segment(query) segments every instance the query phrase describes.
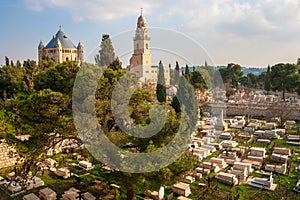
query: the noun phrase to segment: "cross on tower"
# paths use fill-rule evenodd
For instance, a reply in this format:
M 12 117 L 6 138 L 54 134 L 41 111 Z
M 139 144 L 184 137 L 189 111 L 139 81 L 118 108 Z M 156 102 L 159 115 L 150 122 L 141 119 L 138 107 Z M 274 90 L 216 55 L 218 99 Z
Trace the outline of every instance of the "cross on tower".
M 142 9 L 141 7 L 141 17 L 142 15 L 143 7 Z

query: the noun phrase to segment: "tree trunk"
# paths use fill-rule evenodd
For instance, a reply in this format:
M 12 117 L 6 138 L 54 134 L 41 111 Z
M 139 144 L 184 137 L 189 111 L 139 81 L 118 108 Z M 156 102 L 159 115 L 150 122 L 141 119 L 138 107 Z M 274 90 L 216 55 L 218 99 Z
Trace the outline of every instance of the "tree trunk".
M 127 200 L 136 200 L 136 196 L 135 189 L 133 185 L 130 185 L 132 186 L 128 188 L 127 191 Z

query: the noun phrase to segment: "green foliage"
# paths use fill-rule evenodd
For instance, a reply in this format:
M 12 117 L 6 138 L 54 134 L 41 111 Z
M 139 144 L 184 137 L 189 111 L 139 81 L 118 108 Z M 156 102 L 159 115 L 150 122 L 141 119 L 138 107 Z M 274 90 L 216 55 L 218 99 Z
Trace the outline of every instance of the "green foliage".
M 10 115 L 10 113 L 3 109 L 4 110 L 0 110 L 0 138 L 5 138 L 9 135 L 15 135 L 16 133 L 16 131 L 12 123 L 14 120 L 13 116 Z
M 290 92 L 294 92 L 296 90 L 297 86 L 297 82 L 299 82 L 299 77 L 300 77 L 298 73 L 298 68 L 296 65 L 292 64 L 285 64 L 281 63 L 273 66 L 272 66 L 270 74 L 270 77 L 272 81 L 272 90 L 275 91 L 282 91 L 282 98 L 285 99 L 285 93 L 286 91 Z
M 22 133 L 27 133 L 32 135 L 39 134 L 49 133 L 55 130 L 55 129 L 62 128 L 62 121 L 64 121 L 63 116 L 67 115 L 71 115 L 71 101 L 70 97 L 58 92 L 51 91 L 50 89 L 46 89 L 34 93 L 28 96 L 23 99 L 18 100 L 16 104 L 16 114 L 18 123 Z
M 240 82 L 243 75 L 242 69 L 240 65 L 232 63 L 229 63 L 226 68 L 221 68 L 219 71 L 223 80 L 224 83 L 228 83 L 234 87 L 237 87 L 239 82 Z
M 207 83 L 206 85 L 206 81 L 202 75 L 202 73 L 199 70 L 191 72 L 190 79 L 190 83 L 193 85 L 194 89 L 198 89 L 203 92 L 208 88 Z M 203 70 L 202 69 L 203 73 L 207 73 L 208 72 Z M 207 77 L 209 77 L 208 75 Z
M 122 69 L 122 64 L 118 57 L 109 65 L 109 69 L 110 68 L 114 70 L 118 70 Z
M 179 78 L 180 74 L 180 69 L 178 61 L 176 61 L 175 69 L 171 69 L 170 67 L 170 84 L 173 85 L 178 85 Z
M 251 88 L 259 88 L 260 83 L 259 76 L 256 75 L 252 73 L 248 73 L 250 74 L 247 74 L 247 77 L 243 77 L 241 80 L 241 84 L 244 86 Z
M 6 55 L 5 57 L 5 65 L 8 66 L 9 66 L 9 59 Z
M 150 93 L 147 91 L 139 89 L 137 89 L 133 94 L 129 103 L 131 116 L 130 116 L 134 121 L 137 124 L 141 125 L 145 125 L 149 123 L 149 111 L 152 106 L 152 101 Z
M 7 65 L 9 66 L 4 66 L 1 68 L 0 69 L 0 95 L 2 99 L 8 98 L 9 99 L 11 98 L 19 92 L 25 91 L 24 90 L 23 86 L 24 84 L 23 79 L 25 71 L 24 68 L 23 68 L 16 66 L 11 66 Z
M 28 94 L 33 92 L 34 90 L 34 77 L 40 72 L 40 68 L 39 67 L 34 60 L 29 60 L 29 59 L 26 61 L 24 61 L 23 66 L 25 71 L 23 79 L 24 82 L 24 86 L 23 87 L 25 92 L 28 93 Z
M 171 105 L 172 106 L 176 113 L 180 113 L 181 111 L 181 106 L 179 101 L 177 97 L 175 95 L 172 100 Z
M 102 34 L 102 39 L 100 47 L 99 54 L 95 56 L 95 61 L 97 65 L 102 66 L 107 66 L 111 65 L 116 58 L 115 57 L 114 49 L 111 41 L 109 35 L 105 34 L 103 36 Z
M 184 77 L 188 80 L 190 79 L 190 74 L 189 67 L 186 63 L 186 65 L 184 73 Z
M 164 74 L 164 68 L 162 63 L 160 60 L 159 66 L 157 83 L 156 90 L 157 100 L 161 103 L 167 102 L 166 101 L 166 86 Z
M 264 88 L 266 91 L 270 91 L 271 90 L 271 86 L 270 73 L 271 69 L 269 64 L 268 66 L 264 82 Z
M 76 62 L 64 62 L 66 63 L 59 64 L 52 68 L 47 68 L 43 71 L 38 74 L 34 81 L 34 85 L 36 90 L 50 89 L 54 91 L 63 93 L 64 94 L 72 95 L 72 92 L 75 79 L 78 71 L 80 67 Z
M 112 115 L 111 106 L 111 101 L 112 93 L 117 82 L 124 74 L 125 73 L 123 69 L 116 70 L 110 69 L 112 68 L 108 68 L 104 71 L 103 75 L 100 80 L 99 83 L 96 93 L 96 99 L 95 106 L 99 122 L 103 128 L 105 132 L 109 132 L 114 126 L 115 128 L 115 123 L 114 119 Z

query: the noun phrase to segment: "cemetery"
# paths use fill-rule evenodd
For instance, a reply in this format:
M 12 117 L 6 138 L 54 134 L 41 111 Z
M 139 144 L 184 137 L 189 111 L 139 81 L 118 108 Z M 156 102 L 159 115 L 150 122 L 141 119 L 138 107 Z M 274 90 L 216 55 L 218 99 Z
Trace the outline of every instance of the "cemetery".
M 210 188 L 219 186 L 225 188 L 233 188 L 248 187 L 261 189 L 267 191 L 276 192 L 278 187 L 278 176 L 283 176 L 289 172 L 288 164 L 292 158 L 297 161 L 297 157 L 292 157 L 299 141 L 298 135 L 289 134 L 285 136 L 286 132 L 285 129 L 274 129 L 274 123 L 265 123 L 253 120 L 246 126 L 242 122 L 246 119 L 240 115 L 231 119 L 222 119 L 232 123 L 240 123 L 242 127 L 230 127 L 223 130 L 214 129 L 214 125 L 206 125 L 207 118 L 198 123 L 197 129 L 191 136 L 191 143 L 187 146 L 191 155 L 197 158 L 199 164 L 193 171 L 171 187 L 166 186 L 166 190 L 148 191 L 143 199 L 163 199 L 167 196 L 173 196 L 173 199 L 195 199 L 190 197 L 201 194 Z M 87 200 L 93 200 L 97 198 L 97 194 L 92 191 L 90 192 L 80 190 L 76 188 L 76 184 L 71 187 L 62 190 L 50 187 L 42 179 L 35 176 L 28 181 L 25 187 L 14 181 L 14 172 L 7 174 L 1 182 L 10 191 L 10 195 L 17 194 L 22 191 L 24 192 L 17 196 L 25 200 L 46 199 L 50 200 L 60 198 L 64 200 L 74 200 L 80 198 Z M 52 181 L 67 180 L 71 182 L 84 181 L 85 176 L 92 178 L 94 173 L 99 170 L 103 173 L 113 173 L 112 169 L 104 165 L 95 165 L 79 153 L 74 153 L 73 159 L 63 159 L 67 161 L 63 166 L 61 163 L 64 153 L 60 153 L 58 158 L 54 154 L 38 164 Z M 299 191 L 299 183 L 295 182 L 291 191 Z M 194 190 L 200 186 L 207 189 L 198 191 Z M 287 143 L 278 136 L 287 138 Z M 101 184 L 101 181 L 97 181 L 96 185 Z M 219 121 L 213 118 L 208 120 Z M 11 148 L 5 145 L 6 149 L 11 149 Z M 122 190 L 118 185 L 117 190 Z M 253 137 L 247 135 L 252 133 Z M 263 140 L 268 140 L 268 142 L 262 141 Z M 13 161 L 10 166 L 14 165 Z M 92 174 L 88 175 L 90 171 Z M 296 152 L 300 153 L 297 149 Z

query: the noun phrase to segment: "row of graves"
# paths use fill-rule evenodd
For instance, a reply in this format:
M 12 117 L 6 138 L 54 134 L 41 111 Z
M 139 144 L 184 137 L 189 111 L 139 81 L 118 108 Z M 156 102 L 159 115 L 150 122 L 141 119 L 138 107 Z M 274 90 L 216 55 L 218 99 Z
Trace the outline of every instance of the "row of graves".
M 67 167 L 58 167 L 59 163 L 55 160 L 51 158 L 47 158 L 44 162 L 38 163 L 39 167 L 43 169 L 43 170 L 48 169 L 52 172 L 57 176 L 64 179 L 67 179 L 74 175 L 74 176 L 78 176 L 76 174 L 72 173 L 72 171 Z M 87 200 L 94 200 L 97 198 L 87 192 L 84 193 L 79 190 L 75 188 L 71 188 L 63 193 L 61 200 L 74 200 L 78 199 Z M 31 197 L 33 200 L 37 199 L 52 200 L 57 200 L 57 193 L 50 188 L 48 187 L 41 190 L 40 189 L 39 196 L 39 197 L 32 193 L 25 196 L 24 196 L 23 200 L 31 200 Z M 85 160 L 80 160 L 76 166 L 76 167 L 86 172 L 87 172 L 95 167 L 90 162 Z
M 12 172 L 7 175 L 5 179 L 0 177 L 0 185 L 4 185 L 3 186 L 7 192 L 8 191 L 11 197 L 17 196 L 23 193 L 26 193 L 31 190 L 37 188 L 41 187 L 45 185 L 43 181 L 39 177 L 33 176 L 31 172 L 26 176 L 23 177 L 15 176 L 15 172 Z M 67 179 L 72 176 L 78 176 L 71 171 L 68 167 L 58 167 L 59 163 L 55 160 L 51 158 L 48 158 L 41 162 L 36 165 L 43 171 L 48 169 L 52 172 L 57 176 L 64 179 Z M 82 160 L 75 164 L 77 168 L 87 173 L 87 172 L 95 167 L 90 162 L 85 160 Z M 41 199 L 47 199 L 51 200 L 56 198 L 52 198 L 51 195 L 45 195 L 49 197 L 46 198 L 41 194 L 52 194 L 51 189 L 46 189 L 41 191 L 40 194 Z M 28 195 L 24 199 L 28 200 L 32 198 L 33 200 L 36 199 L 33 194 Z M 75 199 L 77 198 L 63 198 L 67 200 Z M 92 198 L 86 198 L 89 199 L 94 199 Z M 49 192 L 47 193 L 47 191 L 51 191 Z M 75 196 L 77 195 L 72 195 Z
M 79 190 L 75 188 L 71 188 L 66 191 L 63 194 L 61 199 L 64 200 L 79 200 L 77 199 L 86 200 L 96 200 L 96 197 L 95 197 L 91 194 L 88 192 L 82 192 Z M 23 197 L 23 200 L 56 200 L 57 198 L 57 194 L 55 191 L 48 187 L 47 187 L 40 190 L 39 191 L 38 195 L 37 195 L 33 193 L 28 194 Z
M 15 172 L 10 172 L 12 173 L 7 174 L 6 178 L 4 178 L 0 177 L 0 184 L 3 188 L 4 186 L 5 191 L 9 191 L 11 193 L 11 197 L 13 197 L 30 190 L 44 186 L 44 182 L 38 177 L 34 176 L 32 176 L 32 172 L 28 174 L 28 178 L 24 178 L 15 175 Z
M 47 158 L 44 162 L 40 163 L 38 163 L 38 165 L 42 170 L 48 169 L 53 172 L 58 176 L 64 178 L 62 179 L 67 179 L 73 175 L 73 174 L 69 168 L 67 167 L 57 167 L 59 166 L 57 161 L 51 158 Z M 86 172 L 87 172 L 95 167 L 90 162 L 85 160 L 82 160 L 77 163 L 76 165 L 75 163 L 72 165 Z
M 196 156 L 199 160 L 203 160 L 205 158 L 209 156 L 218 149 L 223 149 L 222 145 L 216 142 L 216 140 L 214 136 L 216 131 L 214 128 L 214 118 L 213 118 L 202 121 L 198 121 L 195 131 L 191 135 L 191 142 L 189 145 L 189 150 L 192 156 Z M 175 193 L 178 197 L 177 200 L 192 200 L 187 196 L 191 195 L 191 191 L 190 184 L 194 183 L 196 180 L 200 180 L 203 176 L 208 174 L 214 171 L 218 171 L 220 168 L 222 169 L 226 167 L 221 159 L 215 158 L 217 159 L 212 159 L 207 162 L 202 162 L 202 164 L 195 169 L 192 173 L 187 176 L 180 182 L 178 182 L 172 186 L 172 193 L 166 199 L 174 199 L 173 196 Z M 147 191 L 147 197 L 143 199 L 150 199 L 159 200 L 164 199 L 164 189 L 162 186 L 159 191 Z M 199 132 L 197 129 L 201 127 L 206 126 L 206 129 Z
M 219 158 L 224 159 L 224 165 L 225 163 L 233 167 L 226 170 L 219 170 L 215 177 L 219 181 L 233 186 L 241 184 L 248 184 L 252 186 L 269 190 L 275 190 L 276 186 L 273 182 L 272 174 L 269 179 L 263 178 L 252 177 L 251 175 L 254 170 L 259 170 L 262 168 L 264 160 L 266 157 L 266 151 L 264 148 L 260 148 L 252 147 L 248 150 L 248 148 L 241 146 L 242 147 L 232 149 L 231 151 L 223 151 L 219 156 Z M 246 153 L 245 158 L 236 156 L 238 155 L 242 155 Z
M 267 153 L 265 148 L 238 146 L 231 133 L 224 132 L 227 128 L 227 124 L 230 124 L 230 128 L 248 129 L 249 132 L 253 132 L 259 129 L 262 129 L 261 135 L 258 136 L 258 139 L 274 139 L 285 134 L 285 129 L 276 129 L 276 123 L 264 123 L 258 120 L 254 120 L 245 127 L 246 121 L 244 116 L 237 116 L 227 121 L 223 119 L 223 113 L 221 113 L 220 118 L 210 117 L 212 118 L 206 118 L 202 121 L 198 121 L 195 132 L 192 133 L 191 138 L 191 142 L 189 145 L 189 151 L 200 160 L 202 160 L 210 155 L 217 150 L 223 150 L 217 157 L 213 157 L 208 160 L 203 161 L 194 171 L 193 173 L 187 176 L 180 182 L 173 184 L 172 191 L 180 197 L 176 199 L 189 200 L 188 196 L 191 195 L 190 185 L 196 181 L 211 173 L 215 173 L 215 178 L 219 181 L 233 186 L 241 184 L 247 184 L 259 188 L 274 191 L 277 186 L 273 180 L 273 173 L 285 174 L 287 170 L 287 161 L 291 153 L 290 149 L 284 148 L 274 148 L 270 159 L 273 163 L 264 165 L 267 157 Z M 163 189 L 161 188 L 158 192 L 154 191 L 149 191 L 148 194 L 149 198 L 144 198 L 158 200 L 163 199 Z M 254 170 L 259 171 L 264 167 L 269 178 L 252 177 L 252 173 Z

